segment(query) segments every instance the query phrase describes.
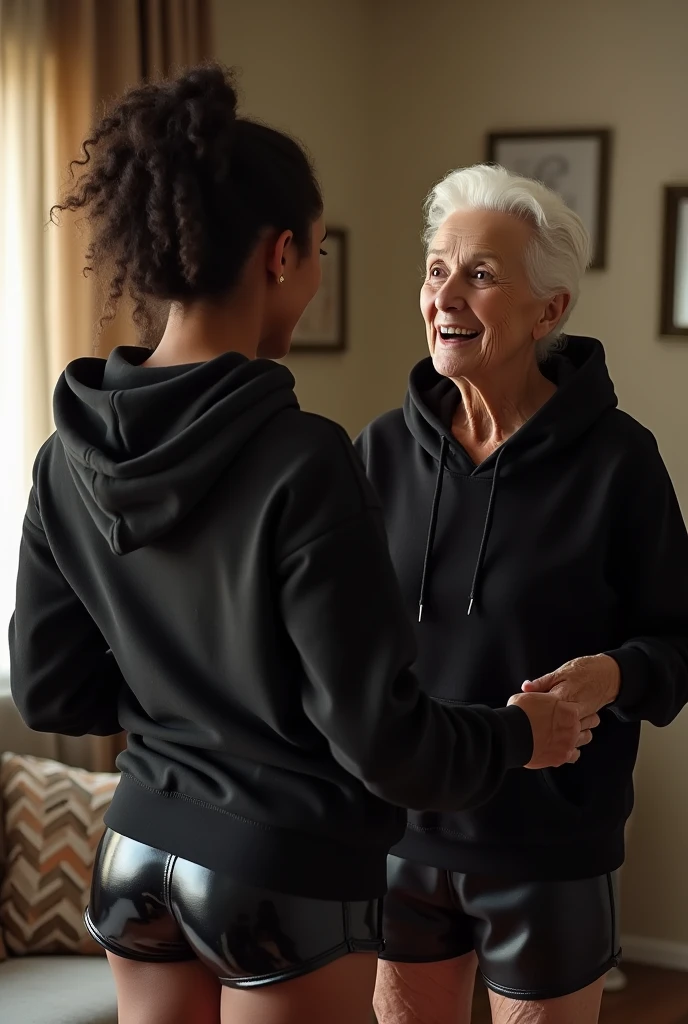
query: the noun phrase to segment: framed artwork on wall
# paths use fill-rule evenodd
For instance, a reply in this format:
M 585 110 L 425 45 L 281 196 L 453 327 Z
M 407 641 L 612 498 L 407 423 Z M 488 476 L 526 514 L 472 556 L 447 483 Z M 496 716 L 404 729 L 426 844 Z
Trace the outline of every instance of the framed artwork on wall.
M 323 244 L 323 250 L 328 254 L 322 257 L 322 281 L 319 291 L 306 308 L 292 335 L 291 352 L 334 352 L 343 351 L 347 345 L 347 232 L 340 228 L 328 228 L 327 236 Z
M 664 244 L 662 272 L 660 334 L 667 336 L 688 336 L 688 185 L 666 186 L 664 197 Z
M 571 208 L 577 212 L 590 232 L 593 245 L 592 269 L 605 268 L 606 259 L 611 143 L 611 132 L 606 129 L 552 130 L 493 132 L 487 136 L 487 162 L 499 164 L 515 173 L 538 180 L 559 193 Z

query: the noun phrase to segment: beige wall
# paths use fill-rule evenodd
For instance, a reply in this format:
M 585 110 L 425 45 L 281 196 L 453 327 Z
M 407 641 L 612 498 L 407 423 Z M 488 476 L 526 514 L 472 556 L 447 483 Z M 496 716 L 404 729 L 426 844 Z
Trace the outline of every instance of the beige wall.
M 684 0 L 526 0 L 495 0 L 487 6 L 452 0 L 291 0 L 233 4 L 216 0 L 217 54 L 229 63 L 242 65 L 247 109 L 301 135 L 310 146 L 323 177 L 330 220 L 351 228 L 351 351 L 343 356 L 292 357 L 302 404 L 340 420 L 351 431 L 401 399 L 409 366 L 425 352 L 418 310 L 420 205 L 431 182 L 451 168 L 481 159 L 485 131 L 504 127 L 608 125 L 615 131 L 608 271 L 590 274 L 570 328 L 602 337 L 623 406 L 655 431 L 683 505 L 688 513 L 688 462 L 682 449 L 688 429 L 688 405 L 683 394 L 688 375 L 688 342 L 661 341 L 657 336 L 662 184 L 688 180 L 688 2 Z M 688 944 L 688 711 L 669 731 L 646 730 L 637 778 L 638 802 L 624 884 L 624 931 Z
M 350 231 L 349 322 L 350 348 L 345 354 L 294 354 L 287 362 L 297 378 L 298 394 L 303 407 L 329 416 L 340 422 L 354 434 L 379 410 L 374 387 L 375 374 L 368 366 L 374 327 L 366 313 L 370 195 L 367 170 L 370 157 L 370 54 L 373 40 L 372 5 L 364 0 L 259 0 L 241 4 L 215 0 L 215 47 L 218 58 L 242 71 L 240 81 L 246 111 L 302 138 L 313 156 L 325 191 L 327 221 L 334 226 L 346 226 Z

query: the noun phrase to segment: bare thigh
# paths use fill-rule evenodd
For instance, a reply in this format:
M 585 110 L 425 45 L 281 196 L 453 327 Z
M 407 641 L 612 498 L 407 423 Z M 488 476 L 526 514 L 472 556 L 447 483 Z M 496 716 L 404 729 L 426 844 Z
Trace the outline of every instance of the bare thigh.
M 118 1005 L 118 1024 L 220 1024 L 221 985 L 215 976 L 199 961 L 167 963 L 146 963 L 120 957 L 108 952 L 107 956 L 115 979 Z
M 222 993 L 222 1024 L 370 1024 L 372 1003 L 377 965 L 377 954 L 355 953 L 343 957 L 314 972 L 283 983 L 250 989 L 236 989 L 225 987 Z
M 597 1024 L 599 1016 L 605 976 L 592 985 L 575 993 L 559 998 L 541 1001 L 520 1001 L 501 996 L 490 990 L 493 1024 Z
M 379 964 L 374 1006 L 378 1024 L 470 1024 L 473 996 L 477 966 L 477 958 L 473 952 L 463 956 L 443 961 L 427 963 L 401 963 L 381 960 Z

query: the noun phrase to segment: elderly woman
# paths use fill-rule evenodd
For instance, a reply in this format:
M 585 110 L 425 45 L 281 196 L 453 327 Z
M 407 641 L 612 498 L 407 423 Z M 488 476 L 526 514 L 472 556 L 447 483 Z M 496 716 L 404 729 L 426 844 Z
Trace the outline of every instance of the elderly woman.
M 620 957 L 614 875 L 624 859 L 624 825 L 633 803 L 632 777 L 642 720 L 665 726 L 688 700 L 688 539 L 672 486 L 651 433 L 619 410 L 600 342 L 588 337 L 562 337 L 589 258 L 589 239 L 579 218 L 549 189 L 496 167 L 478 166 L 450 173 L 431 193 L 427 206 L 427 261 L 420 302 L 431 356 L 414 367 L 404 408 L 384 415 L 365 430 L 357 445 L 384 508 L 392 554 L 408 607 L 417 609 L 419 651 L 416 668 L 425 691 L 444 704 L 480 703 L 497 708 L 519 689 L 552 692 L 579 705 L 582 716 L 600 712 L 600 723 L 578 763 L 551 770 L 515 770 L 484 805 L 455 813 L 414 813 L 390 861 L 384 960 L 379 969 L 376 1008 L 380 1024 L 463 1024 L 468 1021 L 477 967 L 490 989 L 493 1019 L 500 1024 L 592 1024 L 597 1021 L 605 974 Z

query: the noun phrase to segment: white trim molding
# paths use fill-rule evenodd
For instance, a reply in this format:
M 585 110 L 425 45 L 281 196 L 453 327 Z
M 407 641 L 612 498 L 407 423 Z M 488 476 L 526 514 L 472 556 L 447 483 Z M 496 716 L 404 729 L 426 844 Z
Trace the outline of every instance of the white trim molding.
M 622 942 L 623 958 L 629 961 L 647 965 L 688 972 L 688 943 L 684 943 L 641 936 L 631 935 L 621 935 Z

